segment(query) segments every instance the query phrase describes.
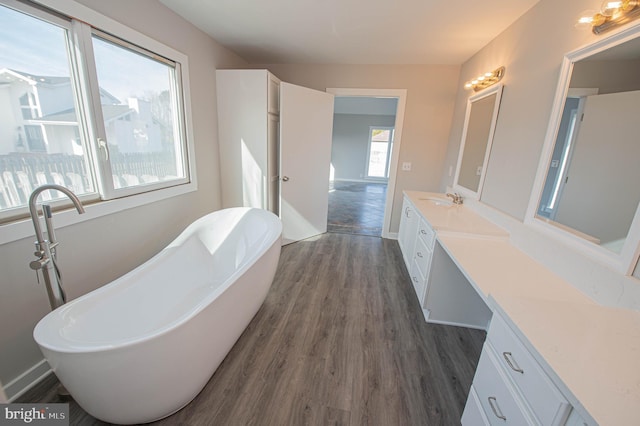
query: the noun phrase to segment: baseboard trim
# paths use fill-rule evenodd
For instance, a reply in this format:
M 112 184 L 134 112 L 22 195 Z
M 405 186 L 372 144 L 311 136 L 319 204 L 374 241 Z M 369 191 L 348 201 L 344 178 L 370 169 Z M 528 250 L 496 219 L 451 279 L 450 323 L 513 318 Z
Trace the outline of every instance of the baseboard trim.
M 32 367 L 4 386 L 4 391 L 10 403 L 12 402 L 24 394 L 43 379 L 50 374 L 52 370 L 46 360 L 43 359 Z
M 337 178 L 330 181 L 333 182 L 344 182 L 365 183 L 380 183 L 389 185 L 388 184 L 388 179 L 353 179 Z
M 468 328 L 480 330 L 487 331 L 488 326 L 480 326 L 476 324 L 470 324 L 454 322 L 429 319 L 430 312 L 426 309 L 423 309 L 423 314 L 427 323 L 452 326 Z

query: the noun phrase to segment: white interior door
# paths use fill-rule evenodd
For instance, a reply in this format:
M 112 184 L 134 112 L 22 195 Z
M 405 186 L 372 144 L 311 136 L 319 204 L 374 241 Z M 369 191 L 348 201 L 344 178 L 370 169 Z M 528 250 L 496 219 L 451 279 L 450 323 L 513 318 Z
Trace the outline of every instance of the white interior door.
M 280 215 L 283 224 L 283 245 L 327 232 L 328 193 L 331 153 L 334 95 L 282 82 L 280 89 Z

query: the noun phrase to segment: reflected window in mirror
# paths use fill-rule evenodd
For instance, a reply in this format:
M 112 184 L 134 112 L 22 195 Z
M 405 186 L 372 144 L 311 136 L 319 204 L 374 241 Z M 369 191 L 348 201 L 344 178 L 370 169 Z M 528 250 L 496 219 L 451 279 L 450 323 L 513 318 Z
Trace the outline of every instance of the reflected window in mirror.
M 465 119 L 454 184 L 454 189 L 468 197 L 479 199 L 482 190 L 488 159 L 490 154 L 494 131 L 496 125 L 503 86 L 499 84 L 485 90 L 469 98 Z
M 640 200 L 640 120 L 640 40 L 637 29 L 616 35 L 570 54 L 565 57 L 552 117 L 534 191 L 537 196 L 530 206 L 530 212 L 534 208 L 534 222 L 543 223 L 564 234 L 565 241 L 574 242 L 626 274 L 631 274 L 637 261 L 640 235 L 640 215 L 638 211 Z

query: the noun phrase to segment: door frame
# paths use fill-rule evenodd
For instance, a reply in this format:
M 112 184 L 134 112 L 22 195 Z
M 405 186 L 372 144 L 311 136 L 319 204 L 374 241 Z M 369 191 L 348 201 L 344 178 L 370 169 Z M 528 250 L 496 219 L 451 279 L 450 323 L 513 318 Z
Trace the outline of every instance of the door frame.
M 394 98 L 398 100 L 396 113 L 394 137 L 389 168 L 389 174 L 384 213 L 382 236 L 384 238 L 397 238 L 397 233 L 391 233 L 390 231 L 392 212 L 396 189 L 396 184 L 399 156 L 401 146 L 404 117 L 407 93 L 407 89 L 364 89 L 342 88 L 327 88 L 326 92 L 333 94 L 336 97 L 354 97 L 358 96 L 365 97 Z

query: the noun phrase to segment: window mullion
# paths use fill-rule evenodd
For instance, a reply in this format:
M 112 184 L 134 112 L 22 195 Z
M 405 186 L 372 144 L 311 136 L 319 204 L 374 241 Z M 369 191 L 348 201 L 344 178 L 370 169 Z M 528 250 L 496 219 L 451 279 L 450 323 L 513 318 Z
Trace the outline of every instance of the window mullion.
M 176 168 L 182 172 L 185 176 L 189 176 L 190 172 L 189 168 L 188 151 L 186 142 L 188 137 L 185 132 L 186 126 L 185 121 L 183 116 L 185 108 L 182 96 L 183 91 L 181 75 L 181 65 L 177 62 L 172 72 L 170 96 L 171 94 L 172 104 L 178 105 L 178 108 L 174 109 L 173 114 L 173 133 L 178 136 L 174 141 L 174 144 L 177 155 L 176 162 Z
M 80 21 L 72 20 L 73 44 L 73 55 L 76 61 L 74 69 L 77 73 L 77 78 L 80 88 L 79 92 L 81 97 L 80 108 L 80 115 L 83 122 L 89 149 L 96 177 L 98 189 L 103 199 L 113 198 L 114 187 L 109 160 L 108 146 L 104 124 L 100 117 L 102 117 L 102 107 L 92 42 L 92 27 Z

